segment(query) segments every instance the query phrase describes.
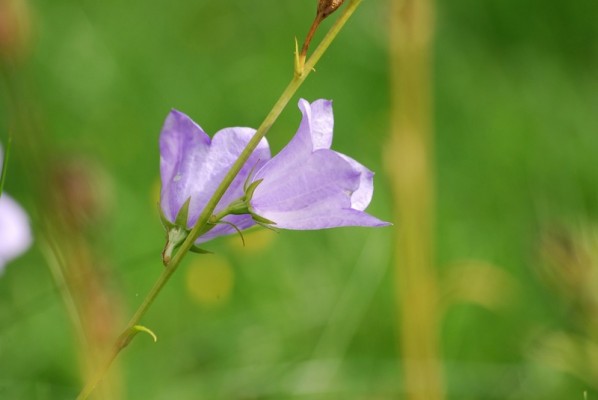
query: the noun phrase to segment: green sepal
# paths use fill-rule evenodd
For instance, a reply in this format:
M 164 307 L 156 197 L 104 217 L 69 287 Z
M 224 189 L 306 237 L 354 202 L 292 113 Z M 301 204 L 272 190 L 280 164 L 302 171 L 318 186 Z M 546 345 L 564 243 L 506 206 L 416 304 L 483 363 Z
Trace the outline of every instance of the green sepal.
M 167 230 L 167 239 L 162 255 L 163 264 L 166 266 L 168 265 L 176 249 L 178 249 L 187 237 L 189 235 L 189 231 L 180 227 L 174 226 Z
M 259 224 L 262 225 L 276 225 L 276 222 L 270 220 L 260 216 L 252 212 L 251 211 L 251 215 L 254 221 Z
M 197 245 L 193 245 L 189 250 L 191 252 L 199 254 L 214 254 L 213 252 L 203 249 L 199 248 Z
M 255 222 L 261 225 L 276 225 L 276 223 L 257 214 L 251 209 L 250 203 L 254 193 L 257 187 L 262 183 L 263 179 L 259 179 L 251 183 L 247 188 L 246 193 L 244 198 L 246 202 L 249 207 L 249 212 Z
M 160 220 L 164 228 L 168 231 L 174 227 L 175 225 L 167 219 L 167 218 L 164 214 L 160 203 L 158 203 L 158 208 Z
M 229 205 L 226 210 L 227 214 L 240 215 L 249 214 L 249 210 L 247 202 L 245 201 L 245 197 L 238 199 L 229 204 Z M 213 223 L 215 223 L 219 222 L 218 219 L 217 221 L 213 221 Z
M 219 224 L 223 224 L 231 226 L 238 234 L 240 236 L 243 246 L 245 246 L 245 240 L 241 230 L 234 224 L 230 222 L 222 220 L 217 222 Z
M 252 167 L 248 175 L 247 176 L 243 186 L 243 191 L 246 192 L 247 190 L 248 185 L 250 181 L 253 176 L 254 171 L 259 162 L 259 158 L 258 160 Z
M 249 204 L 253 196 L 255 190 L 263 180 L 264 179 L 259 179 L 259 180 L 252 182 L 246 189 L 244 198 L 247 204 Z
M 176 226 L 184 228 L 187 228 L 188 217 L 189 207 L 191 199 L 191 197 L 189 197 L 180 209 L 176 217 L 174 224 Z
M 272 231 L 276 233 L 279 233 L 280 231 L 280 229 L 268 224 L 266 224 L 259 222 L 256 221 L 257 225 L 261 226 L 262 227 Z

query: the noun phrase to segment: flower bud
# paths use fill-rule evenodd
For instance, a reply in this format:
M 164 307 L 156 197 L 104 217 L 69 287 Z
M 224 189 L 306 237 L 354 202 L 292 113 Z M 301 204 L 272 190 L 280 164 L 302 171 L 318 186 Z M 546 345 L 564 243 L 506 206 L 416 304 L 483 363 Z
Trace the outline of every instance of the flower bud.
M 319 14 L 324 18 L 325 18 L 331 14 L 339 8 L 344 2 L 344 0 L 319 0 L 317 12 Z

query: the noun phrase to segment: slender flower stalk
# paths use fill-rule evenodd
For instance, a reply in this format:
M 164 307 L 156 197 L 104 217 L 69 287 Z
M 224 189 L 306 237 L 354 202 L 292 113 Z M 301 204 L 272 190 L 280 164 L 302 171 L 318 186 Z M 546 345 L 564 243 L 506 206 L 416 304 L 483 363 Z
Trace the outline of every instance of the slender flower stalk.
M 342 28 L 363 0 L 352 0 L 345 8 L 343 12 L 327 33 L 312 55 L 298 72 L 296 69 L 294 76 L 245 148 L 231 168 L 208 202 L 191 231 L 178 250 L 166 265 L 162 273 L 115 343 L 113 350 L 104 364 L 100 367 L 95 375 L 85 386 L 77 398 L 77 400 L 87 399 L 97 385 L 102 379 L 120 352 L 130 343 L 134 336 L 142 330 L 147 329 L 139 325 L 140 321 L 177 268 L 185 256 L 192 248 L 196 240 L 205 228 L 217 205 L 247 160 L 274 123 L 295 93 L 311 72 Z
M 308 32 L 304 41 L 301 51 L 297 56 L 297 63 L 300 69 L 302 69 L 306 59 L 309 46 L 318 28 L 324 19 L 333 13 L 343 4 L 345 0 L 319 0 L 316 15 Z

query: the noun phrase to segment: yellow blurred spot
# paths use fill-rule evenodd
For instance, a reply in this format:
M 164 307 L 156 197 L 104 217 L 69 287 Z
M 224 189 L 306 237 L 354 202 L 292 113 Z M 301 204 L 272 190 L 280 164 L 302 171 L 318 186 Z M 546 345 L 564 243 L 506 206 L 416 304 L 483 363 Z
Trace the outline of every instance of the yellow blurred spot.
M 245 240 L 245 247 L 241 239 L 238 235 L 231 235 L 227 241 L 228 246 L 234 251 L 249 253 L 247 252 L 256 253 L 262 251 L 269 247 L 277 235 L 277 233 L 269 229 L 263 228 L 254 228 L 248 231 L 243 232 L 243 236 Z
M 150 197 L 152 204 L 152 206 L 156 206 L 159 202 L 160 200 L 161 182 L 159 177 L 157 177 L 151 186 Z
M 215 255 L 197 257 L 193 264 L 191 264 L 187 270 L 186 279 L 186 288 L 191 298 L 201 305 L 210 307 L 225 304 L 230 297 L 234 283 L 234 273 L 230 264 L 226 258 Z
M 450 272 L 445 281 L 445 301 L 447 306 L 454 303 L 463 302 L 473 303 L 491 310 L 497 311 L 509 305 L 510 301 L 517 295 L 518 289 L 517 283 L 511 275 L 502 268 L 487 262 L 479 260 L 471 260 L 461 262 L 451 267 Z

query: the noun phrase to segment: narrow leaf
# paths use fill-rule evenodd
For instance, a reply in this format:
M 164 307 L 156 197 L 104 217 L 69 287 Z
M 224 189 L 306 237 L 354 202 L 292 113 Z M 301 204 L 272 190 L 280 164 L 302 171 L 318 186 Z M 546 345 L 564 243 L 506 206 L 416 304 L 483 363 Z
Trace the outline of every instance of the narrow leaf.
M 134 325 L 132 329 L 135 333 L 144 332 L 151 336 L 154 342 L 157 342 L 157 337 L 155 333 L 153 331 L 146 327 L 141 325 Z
M 199 248 L 197 245 L 193 245 L 189 250 L 190 251 L 199 254 L 213 254 L 213 252 L 203 249 Z
M 0 196 L 2 194 L 6 177 L 7 168 L 8 162 L 9 157 L 12 144 L 12 135 L 9 134 L 3 161 L 2 166 L 2 172 L 0 178 Z
M 188 216 L 189 207 L 191 199 L 191 197 L 189 197 L 183 205 L 179 211 L 176 217 L 175 221 L 175 225 L 180 227 L 187 228 Z

